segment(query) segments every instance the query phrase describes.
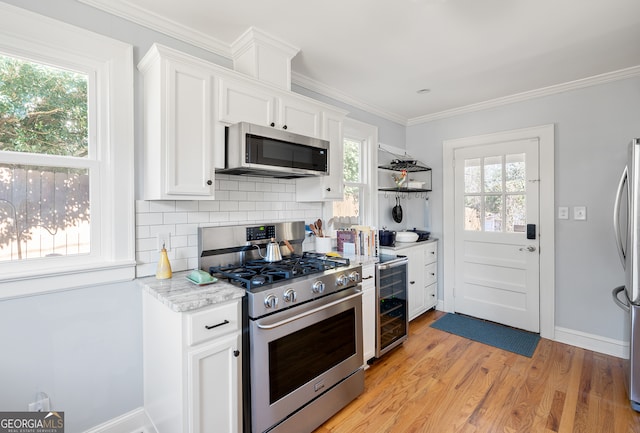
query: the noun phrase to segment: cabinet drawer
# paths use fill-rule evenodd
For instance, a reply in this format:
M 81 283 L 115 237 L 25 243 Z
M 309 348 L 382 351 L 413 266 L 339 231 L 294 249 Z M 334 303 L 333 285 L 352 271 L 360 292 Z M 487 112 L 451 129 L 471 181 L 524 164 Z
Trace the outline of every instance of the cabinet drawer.
M 187 344 L 190 346 L 227 334 L 241 331 L 240 319 L 241 315 L 240 302 L 235 301 L 227 304 L 217 306 L 198 312 L 193 313 L 187 316 Z
M 424 254 L 425 264 L 434 263 L 437 259 L 437 242 L 432 242 L 424 246 Z
M 432 263 L 425 266 L 425 287 L 437 282 L 437 263 Z
M 374 277 L 375 275 L 375 264 L 372 264 L 368 265 L 362 266 L 362 279 L 365 280 L 369 278 L 370 277 Z

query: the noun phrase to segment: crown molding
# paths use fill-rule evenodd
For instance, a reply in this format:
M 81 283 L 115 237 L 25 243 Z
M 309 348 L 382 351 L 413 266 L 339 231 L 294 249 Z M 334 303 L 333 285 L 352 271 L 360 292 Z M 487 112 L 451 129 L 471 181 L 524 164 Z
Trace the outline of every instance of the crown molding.
M 561 84 L 546 87 L 486 101 L 418 117 L 409 119 L 406 126 L 411 126 L 432 121 L 497 107 L 533 99 L 552 95 L 583 88 L 634 77 L 640 75 L 640 65 L 619 70 Z
M 408 118 L 362 101 L 344 92 L 331 87 L 296 72 L 292 71 L 292 83 L 309 90 L 394 122 L 404 126 L 411 126 L 510 104 L 578 89 L 633 77 L 640 75 L 640 65 L 565 83 L 503 97 L 412 118 Z M 149 28 L 229 59 L 233 59 L 231 45 L 197 31 L 193 30 L 173 21 L 131 5 L 124 0 L 78 0 L 78 1 Z
M 370 113 L 405 126 L 407 126 L 407 118 L 403 116 L 388 111 L 376 106 L 366 103 L 343 92 L 312 79 L 297 72 L 292 72 L 292 83 L 307 89 L 357 108 L 361 109 Z
M 121 0 L 76 0 L 78 1 L 153 30 L 157 31 L 197 47 L 227 58 L 232 58 L 230 45 L 224 42 L 171 20 L 144 9 L 139 8 Z

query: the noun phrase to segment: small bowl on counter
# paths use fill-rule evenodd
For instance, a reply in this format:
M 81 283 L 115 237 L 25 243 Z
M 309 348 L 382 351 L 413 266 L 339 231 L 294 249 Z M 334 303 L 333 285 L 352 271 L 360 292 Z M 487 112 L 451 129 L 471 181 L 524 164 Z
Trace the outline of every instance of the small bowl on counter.
M 410 243 L 415 242 L 418 240 L 419 236 L 417 233 L 409 231 L 397 231 L 395 237 L 395 241 L 397 242 L 406 243 Z

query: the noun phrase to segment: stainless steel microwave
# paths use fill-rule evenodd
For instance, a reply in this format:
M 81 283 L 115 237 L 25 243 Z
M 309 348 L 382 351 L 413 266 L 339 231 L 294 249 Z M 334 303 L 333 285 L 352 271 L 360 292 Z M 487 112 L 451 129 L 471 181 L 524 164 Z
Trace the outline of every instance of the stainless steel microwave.
M 257 125 L 245 122 L 241 122 L 226 128 L 225 141 L 226 155 L 225 168 L 216 170 L 220 173 L 285 178 L 293 178 L 329 175 L 329 141 L 301 135 L 271 127 Z

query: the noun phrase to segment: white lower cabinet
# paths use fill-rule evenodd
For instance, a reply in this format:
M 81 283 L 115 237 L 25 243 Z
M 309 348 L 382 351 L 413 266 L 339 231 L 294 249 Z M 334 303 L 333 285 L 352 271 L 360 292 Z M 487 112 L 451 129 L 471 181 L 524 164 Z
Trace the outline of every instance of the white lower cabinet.
M 238 417 L 241 406 L 240 397 L 240 385 L 238 380 L 240 373 L 238 362 L 239 355 L 235 355 L 241 346 L 241 338 L 238 334 L 217 339 L 211 344 L 201 345 L 202 347 L 188 352 L 189 418 L 192 432 L 241 432 L 241 425 Z
M 375 272 L 375 264 L 367 264 L 362 267 L 362 286 L 363 294 L 362 298 L 363 308 L 363 351 L 365 368 L 368 368 L 367 361 L 375 357 L 376 332 L 376 295 Z
M 419 315 L 436 306 L 437 302 L 437 240 L 433 239 L 428 241 L 417 243 L 407 247 L 390 249 L 382 249 L 380 253 L 394 255 L 403 255 L 408 257 L 408 279 L 409 283 L 408 292 L 408 308 L 409 320 L 413 320 Z
M 143 300 L 144 408 L 158 433 L 238 433 L 242 431 L 241 340 L 241 301 L 236 300 L 184 313 L 174 312 L 145 291 Z

